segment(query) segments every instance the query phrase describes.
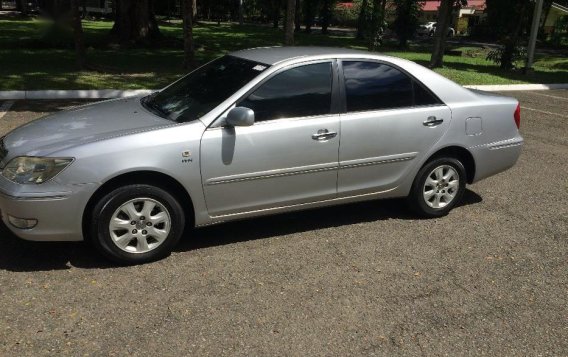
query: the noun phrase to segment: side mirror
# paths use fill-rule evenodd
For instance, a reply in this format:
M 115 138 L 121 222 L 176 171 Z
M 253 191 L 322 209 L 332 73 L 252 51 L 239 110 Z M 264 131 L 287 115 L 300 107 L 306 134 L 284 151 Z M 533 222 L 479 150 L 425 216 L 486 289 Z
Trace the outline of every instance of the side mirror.
M 235 107 L 228 112 L 226 119 L 226 123 L 230 126 L 236 127 L 237 126 L 250 126 L 254 124 L 255 119 L 254 110 L 244 107 Z

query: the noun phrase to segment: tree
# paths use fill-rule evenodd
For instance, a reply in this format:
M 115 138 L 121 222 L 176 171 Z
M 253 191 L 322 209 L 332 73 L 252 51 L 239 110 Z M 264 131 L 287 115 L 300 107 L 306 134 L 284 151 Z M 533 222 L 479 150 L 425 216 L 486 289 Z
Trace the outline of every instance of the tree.
M 295 14 L 295 10 L 296 0 L 287 0 L 286 16 L 285 29 L 285 35 L 284 44 L 287 46 L 292 46 L 294 43 L 294 30 Z
M 366 31 L 367 17 L 368 19 L 369 4 L 368 0 L 362 0 L 357 22 L 357 31 L 356 38 L 359 39 L 363 39 L 365 36 L 367 29 Z
M 542 16 L 540 22 L 539 28 L 539 32 L 541 35 L 544 31 L 544 27 L 547 19 L 550 13 L 550 11 L 552 7 L 553 0 L 544 0 L 543 7 Z
M 301 0 L 296 0 L 295 7 L 295 21 L 294 19 L 295 25 L 295 32 L 299 32 L 301 29 Z
M 407 47 L 408 40 L 413 36 L 417 28 L 421 11 L 423 4 L 423 2 L 419 0 L 398 0 L 396 7 L 396 18 L 394 22 L 394 28 L 399 40 L 399 46 L 404 48 Z
M 446 41 L 448 33 L 448 28 L 451 24 L 451 19 L 454 7 L 459 7 L 467 4 L 467 0 L 442 0 L 441 3 L 438 14 L 438 21 L 435 34 L 433 51 L 430 62 L 430 67 L 433 68 L 442 67 Z
M 279 20 L 280 16 L 281 6 L 282 5 L 281 0 L 269 0 L 271 1 L 272 9 L 272 14 L 273 28 L 278 28 Z
M 124 44 L 129 43 L 146 42 L 160 38 L 161 36 L 153 10 L 153 0 L 115 0 L 117 10 L 113 27 L 111 30 L 111 34 L 119 39 L 120 42 Z
M 29 10 L 28 5 L 28 1 L 26 0 L 16 0 L 16 10 L 22 12 L 22 14 L 27 15 Z
M 303 2 L 304 6 L 303 11 L 305 28 L 305 32 L 310 33 L 315 20 L 316 10 L 318 6 L 319 2 L 319 0 L 304 0 Z
M 81 69 L 86 69 L 86 54 L 83 36 L 83 32 L 80 13 L 79 8 L 79 0 L 71 0 L 72 21 L 74 37 L 76 56 L 76 60 L 77 66 Z
M 244 21 L 244 13 L 243 4 L 243 0 L 239 0 L 239 25 L 243 25 Z
M 322 6 L 321 10 L 320 15 L 322 31 L 323 34 L 327 34 L 329 25 L 330 25 L 332 13 L 332 9 L 335 4 L 335 1 L 331 0 L 322 0 Z
M 194 67 L 194 52 L 193 29 L 194 1 L 192 0 L 181 0 L 183 9 L 182 11 L 183 17 L 183 25 L 184 47 L 184 56 L 183 67 L 186 69 Z
M 503 69 L 510 69 L 514 67 L 514 62 L 515 56 L 521 35 L 521 31 L 524 23 L 528 22 L 529 6 L 529 0 L 487 0 L 486 2 L 488 17 L 488 24 L 495 32 L 504 48 L 499 53 L 499 57 L 498 62 Z
M 375 51 L 379 45 L 377 40 L 384 24 L 384 15 L 386 0 L 372 0 L 372 9 L 370 22 L 371 24 L 369 31 L 369 51 Z

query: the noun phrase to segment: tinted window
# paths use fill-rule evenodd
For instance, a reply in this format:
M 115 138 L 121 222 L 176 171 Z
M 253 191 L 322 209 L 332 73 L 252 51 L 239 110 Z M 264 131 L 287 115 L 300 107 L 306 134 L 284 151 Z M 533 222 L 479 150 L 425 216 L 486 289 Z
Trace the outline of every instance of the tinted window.
M 378 63 L 368 62 L 355 62 L 345 61 L 343 64 L 348 111 L 360 111 L 402 107 L 412 106 L 413 102 L 413 93 L 412 82 L 410 78 L 393 67 Z
M 347 111 L 359 111 L 376 110 L 393 108 L 410 107 L 416 105 L 426 105 L 437 104 L 438 100 L 430 93 L 419 84 L 415 82 L 407 75 L 395 68 L 381 63 L 369 62 L 343 61 L 343 67 L 346 91 L 347 107 Z
M 209 63 L 199 68 L 160 92 L 145 98 L 142 102 L 148 109 L 165 118 L 179 122 L 185 122 L 197 119 L 209 112 L 266 69 L 268 66 L 255 62 L 231 56 L 224 56 Z
M 261 121 L 282 118 L 288 118 L 329 114 L 331 106 L 331 63 L 319 63 L 290 69 L 276 75 L 263 84 L 248 97 L 236 105 L 251 108 L 255 113 L 255 121 Z
M 418 106 L 433 105 L 440 104 L 440 101 L 420 84 L 414 81 L 413 85 L 414 87 L 414 97 L 415 105 Z

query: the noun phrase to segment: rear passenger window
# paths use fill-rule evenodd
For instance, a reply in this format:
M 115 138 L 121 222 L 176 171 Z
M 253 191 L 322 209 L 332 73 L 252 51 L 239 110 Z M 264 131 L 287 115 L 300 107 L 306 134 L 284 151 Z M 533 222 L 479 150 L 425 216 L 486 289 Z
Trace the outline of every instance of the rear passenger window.
M 353 112 L 410 107 L 417 105 L 427 105 L 438 104 L 438 100 L 428 91 L 405 74 L 397 69 L 393 67 L 383 64 L 374 62 L 352 61 L 343 61 L 342 63 L 345 81 L 347 111 Z
M 438 99 L 420 84 L 414 81 L 413 85 L 414 87 L 414 96 L 415 106 L 419 106 L 436 105 L 442 103 Z
M 255 121 L 263 121 L 282 118 L 289 118 L 330 114 L 331 108 L 331 92 L 332 80 L 331 62 L 326 62 L 292 68 L 276 75 L 263 84 L 245 99 L 236 105 L 249 108 L 255 112 Z

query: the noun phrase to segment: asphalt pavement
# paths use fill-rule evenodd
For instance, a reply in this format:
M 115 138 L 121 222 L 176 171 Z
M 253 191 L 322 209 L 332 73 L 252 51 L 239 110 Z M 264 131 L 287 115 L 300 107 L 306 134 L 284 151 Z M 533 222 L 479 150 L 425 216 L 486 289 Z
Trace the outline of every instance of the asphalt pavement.
M 526 142 L 518 164 L 508 171 L 468 187 L 463 204 L 444 218 L 421 221 L 407 211 L 402 200 L 377 201 L 261 218 L 198 229 L 187 236 L 169 258 L 139 267 L 116 267 L 101 258 L 84 243 L 35 243 L 20 241 L 4 230 L 0 232 L 0 356 L 82 355 L 225 356 L 349 356 L 568 356 L 568 91 L 554 91 L 505 93 L 519 98 L 523 107 L 521 129 Z M 9 105 L 0 101 L 0 134 L 45 114 L 83 103 L 76 101 L 15 101 Z

